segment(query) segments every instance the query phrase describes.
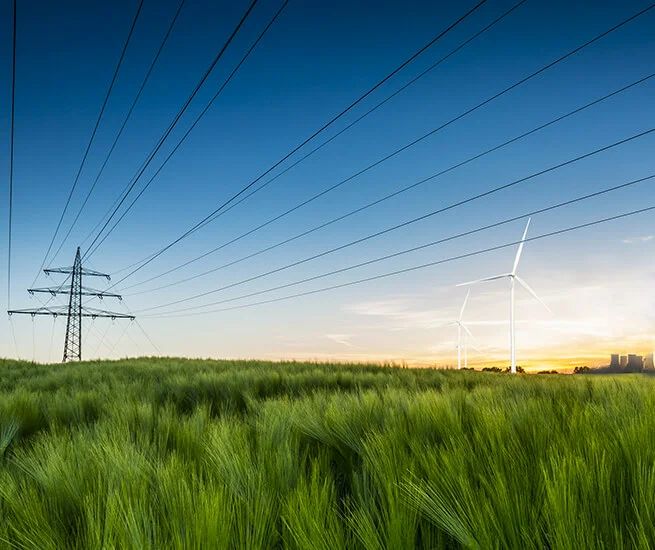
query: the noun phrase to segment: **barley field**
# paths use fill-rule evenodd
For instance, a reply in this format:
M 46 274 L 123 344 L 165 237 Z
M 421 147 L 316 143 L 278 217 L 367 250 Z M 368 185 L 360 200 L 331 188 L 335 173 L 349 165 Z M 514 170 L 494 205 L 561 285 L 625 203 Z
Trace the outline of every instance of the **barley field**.
M 655 548 L 655 378 L 639 375 L 615 376 L 516 375 L 364 365 L 144 359 L 59 365 L 0 361 L 0 548 L 15 549 L 368 549 L 520 549 Z

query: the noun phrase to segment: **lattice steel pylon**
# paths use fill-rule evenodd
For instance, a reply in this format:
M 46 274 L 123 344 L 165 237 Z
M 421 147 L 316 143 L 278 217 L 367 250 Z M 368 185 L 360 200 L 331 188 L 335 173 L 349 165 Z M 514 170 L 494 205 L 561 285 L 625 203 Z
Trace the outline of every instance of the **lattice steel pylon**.
M 34 309 L 27 309 L 9 310 L 7 314 L 28 314 L 34 317 L 38 315 L 67 316 L 67 323 L 63 357 L 63 362 L 82 360 L 82 317 L 121 319 L 135 320 L 135 316 L 114 312 L 84 307 L 82 296 L 92 296 L 100 298 L 110 297 L 122 300 L 121 295 L 88 288 L 83 286 L 83 276 L 103 277 L 110 281 L 110 275 L 92 270 L 83 267 L 80 249 L 78 246 L 74 262 L 72 267 L 52 268 L 43 270 L 46 275 L 57 274 L 66 274 L 71 276 L 70 288 L 65 288 L 66 282 L 57 287 L 28 289 L 29 294 L 42 293 L 50 293 L 53 297 L 59 294 L 67 294 L 69 298 L 68 306 L 52 307 L 45 306 Z
M 73 359 L 81 361 L 82 355 L 81 328 L 82 330 L 82 267 L 80 249 L 78 246 L 74 263 L 71 272 L 72 276 L 70 292 L 67 323 L 63 357 L 63 362 Z

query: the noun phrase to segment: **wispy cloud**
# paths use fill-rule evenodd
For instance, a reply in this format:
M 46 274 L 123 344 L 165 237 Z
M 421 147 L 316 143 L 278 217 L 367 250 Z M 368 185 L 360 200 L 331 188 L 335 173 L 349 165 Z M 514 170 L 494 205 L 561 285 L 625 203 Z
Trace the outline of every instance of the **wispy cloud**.
M 374 317 L 380 319 L 387 323 L 389 330 L 397 331 L 421 328 L 428 329 L 440 327 L 447 322 L 452 321 L 452 317 L 444 317 L 442 313 L 434 309 L 425 309 L 419 300 L 411 300 L 404 298 L 392 298 L 387 300 L 361 302 L 345 306 L 344 310 L 355 315 Z
M 325 337 L 330 340 L 338 344 L 349 347 L 356 347 L 351 343 L 352 335 L 344 334 L 326 334 Z
M 627 244 L 633 244 L 637 242 L 647 242 L 652 241 L 655 237 L 654 235 L 647 235 L 645 236 L 638 237 L 632 238 L 626 238 L 622 240 L 622 243 Z

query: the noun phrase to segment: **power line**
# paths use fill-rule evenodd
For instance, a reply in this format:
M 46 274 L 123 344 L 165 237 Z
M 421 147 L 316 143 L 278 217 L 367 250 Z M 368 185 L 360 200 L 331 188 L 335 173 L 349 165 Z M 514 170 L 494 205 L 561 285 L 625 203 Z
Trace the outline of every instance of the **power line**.
M 349 282 L 295 294 L 253 303 L 208 311 L 176 315 L 164 315 L 156 318 L 173 317 L 183 317 L 222 312 L 253 307 L 320 293 L 377 280 L 419 270 L 476 256 L 528 242 L 539 240 L 563 234 L 647 212 L 655 210 L 655 206 L 648 207 L 574 226 L 544 234 L 529 238 L 479 250 L 469 253 L 459 255 L 436 261 L 423 264 Z
M 203 223 L 198 229 L 200 229 L 231 210 L 270 184 L 308 158 L 344 133 L 426 75 L 468 44 L 498 23 L 528 0 L 522 0 L 471 37 L 434 63 L 427 69 L 411 80 L 349 124 L 273 177 Z M 224 244 L 158 275 L 129 287 L 140 285 L 171 273 L 198 261 L 268 225 L 292 212 L 292 209 L 262 225 Z M 157 251 L 149 256 L 117 271 L 116 273 L 128 270 L 154 257 Z M 307 202 L 311 202 L 323 194 L 319 194 Z M 294 209 L 300 208 L 307 203 L 302 203 Z
M 50 363 L 52 359 L 52 352 L 54 340 L 54 336 L 57 318 L 58 317 L 53 317 L 53 324 L 51 334 L 49 350 L 48 357 L 48 363 Z
M 341 130 L 326 140 L 263 184 L 226 208 L 217 216 L 206 222 L 203 226 L 229 211 L 295 167 L 354 126 L 369 115 L 433 70 L 457 52 L 498 23 L 528 0 L 521 0 L 474 35 L 447 54 L 400 88 L 350 123 Z M 154 252 L 149 256 L 116 271 L 113 275 L 126 271 L 154 257 L 158 252 Z M 162 274 L 162 276 L 193 263 L 218 250 L 220 247 L 185 263 Z M 148 282 L 153 279 L 148 280 L 125 288 L 130 288 Z
M 329 188 L 319 195 L 322 196 L 392 158 L 461 119 L 528 81 L 589 46 L 655 7 L 655 3 L 607 30 L 529 75 L 447 122 L 366 167 Z M 231 198 L 185 233 L 153 255 L 114 284 L 116 286 L 139 271 L 163 253 L 201 227 L 226 206 L 274 168 L 295 152 L 298 148 Z M 318 196 L 312 198 L 308 202 L 315 200 Z
M 156 351 L 159 356 L 163 355 L 162 354 L 160 349 L 159 348 L 153 341 L 139 322 L 140 321 L 136 320 L 135 321 L 137 325 L 144 335 L 149 342 Z
M 84 255 L 85 259 L 89 254 L 89 251 L 95 244 L 129 195 L 164 143 L 175 127 L 198 92 L 213 70 L 236 35 L 243 25 L 256 4 L 259 0 L 253 0 L 249 7 L 219 52 L 216 56 L 203 76 L 160 140 L 150 154 L 147 160 L 132 180 L 129 188 L 102 227 L 90 245 Z
M 11 107 L 10 138 L 9 184 L 9 199 L 8 232 L 8 267 L 7 290 L 7 299 L 8 309 L 11 309 L 11 261 L 12 239 L 13 198 L 13 183 L 14 161 L 15 113 L 15 91 L 16 69 L 17 16 L 17 0 L 14 0 L 13 7 L 13 36 L 12 59 Z
M 466 159 L 428 177 L 420 180 L 321 224 L 279 242 L 237 259 L 189 277 L 150 289 L 132 293 L 131 296 L 153 292 L 188 282 L 237 264 L 284 245 L 322 229 L 359 213 L 437 178 L 542 130 L 649 80 L 655 76 L 655 72 L 645 77 L 633 82 L 582 106 L 566 113 L 502 143 Z M 123 290 L 143 285 L 185 267 L 242 239 L 276 221 L 279 215 L 198 257 L 138 283 L 123 288 Z
M 162 355 L 161 351 L 148 334 L 136 318 L 132 313 L 130 309 L 124 301 L 120 302 L 126 310 L 133 318 L 139 328 L 146 338 L 155 350 L 160 357 Z
M 281 159 L 225 202 L 206 217 L 171 243 L 157 252 L 138 267 L 118 282 L 120 282 L 140 270 L 173 246 L 201 227 L 204 223 L 276 168 L 353 108 L 401 70 L 472 13 L 487 1 L 482 0 L 454 23 L 436 37 L 374 86 L 345 109 Z
M 12 339 L 15 347 L 16 355 L 17 360 L 21 361 L 21 358 L 16 337 L 15 330 L 13 323 L 13 319 L 10 315 L 8 321 L 10 326 L 10 330 L 12 335 Z
M 128 213 L 169 161 L 186 139 L 198 123 L 210 108 L 218 97 L 253 51 L 282 12 L 288 3 L 288 0 L 286 0 L 249 49 L 204 109 L 172 150 L 164 161 L 138 194 L 106 234 L 99 240 L 94 249 L 87 252 L 87 257 L 91 256 L 104 242 Z M 92 232 L 94 234 L 95 228 Z
M 108 352 L 106 357 L 110 358 L 116 348 L 129 328 L 130 324 L 126 324 L 123 331 L 120 335 L 119 337 Z
M 167 42 L 186 0 L 182 0 L 177 10 L 161 44 L 137 93 L 120 129 L 108 153 L 79 210 L 62 242 L 52 258 L 53 262 L 66 242 L 79 219 L 84 209 L 107 165 L 140 98 L 144 89 Z M 102 218 L 95 227 L 97 228 L 102 222 Z M 114 204 L 118 203 L 118 198 Z
M 134 339 L 129 332 L 126 331 L 127 336 L 137 349 L 139 355 L 143 354 L 142 353 L 141 349 L 137 342 Z
M 99 354 L 98 353 L 103 345 L 109 350 L 109 344 L 105 340 L 106 337 L 112 324 L 108 322 L 105 331 L 101 332 L 97 332 L 89 326 L 89 329 L 87 335 L 90 334 L 94 335 L 98 341 L 92 353 L 88 354 L 88 360 L 99 358 Z
M 144 0 L 141 0 L 132 23 L 127 39 L 125 43 L 111 81 L 109 88 L 105 97 L 99 114 L 92 133 L 81 162 L 63 210 L 58 223 L 43 260 L 38 270 L 34 280 L 31 286 L 34 286 L 38 277 L 46 262 L 54 243 L 68 208 L 93 142 L 115 83 L 129 44 L 144 2 Z
M 334 253 L 400 229 L 442 213 L 459 207 L 515 186 L 545 174 L 559 169 L 631 141 L 655 132 L 655 127 L 645 131 L 576 157 L 494 188 L 443 207 L 425 214 L 368 235 L 322 252 L 265 272 L 210 291 L 150 308 L 148 310 L 156 309 L 185 302 L 191 300 L 203 297 L 284 271 L 297 266 Z
M 189 311 L 240 300 L 287 288 L 366 266 L 438 245 L 514 222 L 523 219 L 581 202 L 635 185 L 655 178 L 655 173 L 648 176 L 588 194 L 553 205 L 532 211 L 528 213 L 513 217 L 454 235 L 397 252 L 318 275 L 262 290 L 198 306 L 175 310 L 174 313 Z M 149 311 L 157 308 L 149 308 L 141 311 Z
M 217 214 L 202 225 L 199 229 L 231 210 L 273 182 L 321 149 L 340 136 L 395 97 L 418 81 L 466 46 L 502 20 L 528 0 L 521 0 L 471 37 L 442 57 L 425 70 L 380 102 L 350 123 L 341 130 L 326 140 L 270 179 L 234 203 Z

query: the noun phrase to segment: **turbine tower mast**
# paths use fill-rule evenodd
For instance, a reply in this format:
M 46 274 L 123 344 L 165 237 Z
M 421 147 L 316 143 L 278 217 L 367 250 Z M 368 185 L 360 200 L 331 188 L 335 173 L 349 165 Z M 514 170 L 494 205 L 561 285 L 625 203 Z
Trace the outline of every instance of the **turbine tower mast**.
M 475 340 L 471 332 L 462 320 L 463 316 L 468 300 L 470 293 L 470 289 L 466 295 L 457 321 L 447 323 L 442 326 L 457 326 L 457 340 L 458 360 L 457 367 L 459 371 L 461 368 L 461 360 L 462 338 L 462 329 L 464 332 L 464 365 L 466 369 L 468 366 L 468 336 Z M 479 352 L 482 353 L 477 347 L 471 344 L 474 349 Z
M 63 284 L 57 287 L 28 289 L 29 294 L 42 293 L 48 293 L 54 296 L 66 293 L 69 297 L 68 306 L 49 307 L 45 306 L 34 309 L 9 310 L 7 314 L 30 314 L 33 318 L 37 315 L 62 316 L 67 316 L 67 323 L 63 355 L 63 362 L 76 361 L 82 361 L 82 317 L 100 318 L 123 319 L 135 320 L 135 316 L 97 309 L 84 307 L 82 296 L 93 296 L 102 299 L 106 297 L 116 298 L 122 300 L 120 295 L 90 288 L 83 287 L 83 276 L 103 277 L 110 281 L 110 275 L 82 267 L 81 251 L 78 246 L 75 259 L 72 267 L 52 268 L 43 270 L 46 275 L 57 274 L 65 274 L 71 276 L 70 288 L 66 289 Z
M 526 226 L 516 254 L 512 270 L 510 273 L 485 278 L 456 285 L 457 286 L 463 286 L 504 279 L 508 278 L 510 283 L 510 316 L 509 320 L 510 330 L 510 368 L 512 373 L 516 373 L 515 330 L 515 282 L 517 281 L 538 301 L 543 305 L 546 310 L 552 313 L 548 307 L 522 278 L 517 273 L 517 269 L 527 234 L 531 219 L 529 217 Z

